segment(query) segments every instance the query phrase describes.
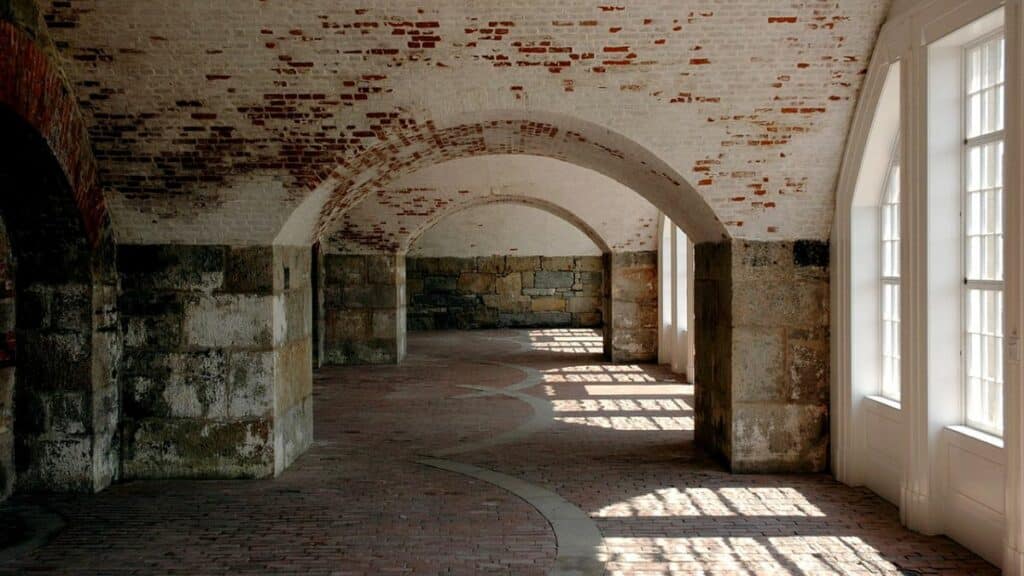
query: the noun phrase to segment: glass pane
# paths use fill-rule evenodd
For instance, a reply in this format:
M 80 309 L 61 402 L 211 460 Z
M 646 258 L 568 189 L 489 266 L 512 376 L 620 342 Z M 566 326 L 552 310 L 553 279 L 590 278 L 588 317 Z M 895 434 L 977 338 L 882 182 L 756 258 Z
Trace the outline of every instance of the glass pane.
M 999 37 L 969 48 L 965 55 L 966 72 L 965 76 L 966 84 L 965 120 L 967 137 L 972 138 L 1003 129 L 1003 104 L 1004 96 L 1003 89 L 1005 72 L 1004 68 L 1003 39 Z
M 1001 290 L 967 289 L 965 307 L 967 332 L 965 343 L 966 350 L 965 367 L 966 387 L 965 394 L 968 424 L 994 434 L 1001 434 L 1003 425 L 1002 411 L 1003 361 L 1002 353 L 1003 339 L 1002 319 L 1003 315 L 1003 295 Z
M 898 401 L 900 400 L 900 325 L 899 302 L 899 284 L 884 283 L 882 294 L 882 344 L 883 362 L 881 390 L 882 396 Z

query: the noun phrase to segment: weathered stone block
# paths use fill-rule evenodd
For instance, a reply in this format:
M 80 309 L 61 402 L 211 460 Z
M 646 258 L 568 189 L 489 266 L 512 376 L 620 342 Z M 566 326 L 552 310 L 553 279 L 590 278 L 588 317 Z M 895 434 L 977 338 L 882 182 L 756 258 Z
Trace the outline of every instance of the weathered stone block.
M 464 272 L 458 277 L 457 288 L 460 292 L 475 294 L 481 294 L 493 292 L 495 285 L 495 274 L 489 274 Z
M 828 403 L 829 385 L 829 346 L 828 339 L 819 334 L 790 330 L 787 338 L 788 350 L 786 371 L 787 381 L 786 397 L 789 401 L 813 403 L 824 405 Z
M 499 314 L 499 325 L 503 327 L 532 327 L 563 326 L 571 322 L 571 314 L 564 312 L 527 312 L 529 313 Z
M 270 422 L 266 420 L 255 420 L 228 422 L 209 422 L 187 419 L 148 419 L 140 422 L 131 422 L 125 429 L 127 449 L 123 466 L 126 478 L 133 479 L 180 477 L 187 478 L 258 478 L 271 475 L 274 470 L 273 442 Z
M 325 283 L 329 285 L 347 284 L 355 282 L 366 282 L 366 263 L 364 257 L 353 255 L 324 254 L 323 259 L 323 271 Z
M 524 289 L 535 289 L 535 272 L 531 271 L 524 271 L 520 272 L 521 278 L 521 284 Z
M 231 248 L 226 251 L 226 264 L 223 285 L 222 289 L 227 292 L 240 293 L 268 294 L 272 292 L 274 287 L 274 256 L 272 247 L 245 247 L 243 248 Z
M 395 255 L 388 254 L 386 255 L 369 255 L 365 256 L 366 275 L 367 281 L 372 284 L 396 285 L 399 265 Z
M 496 281 L 496 289 L 498 293 L 503 296 L 517 296 L 521 294 L 522 288 L 522 279 L 520 274 L 516 273 L 512 273 L 507 275 L 498 277 Z
M 541 269 L 541 257 L 537 256 L 508 256 L 506 259 L 507 272 L 516 272 L 535 271 Z
M 379 309 L 373 311 L 372 318 L 372 337 L 382 339 L 395 338 L 399 331 L 398 320 L 397 318 L 398 314 L 397 309 Z
M 531 309 L 535 312 L 562 312 L 566 310 L 567 304 L 565 299 L 560 297 L 534 297 L 531 302 Z
M 269 296 L 237 294 L 223 294 L 221 295 L 195 295 L 189 298 L 185 308 L 184 329 L 186 342 L 191 346 L 214 348 L 222 347 L 229 348 L 241 347 L 260 348 L 270 348 L 273 344 L 273 301 Z
M 827 457 L 828 435 L 827 407 L 819 404 L 772 404 L 735 402 L 732 415 L 734 429 L 730 469 L 735 473 L 754 472 L 762 473 L 783 472 L 816 472 L 824 469 Z
M 556 289 L 552 288 L 524 288 L 521 293 L 526 296 L 554 296 L 556 293 Z
M 124 366 L 124 400 L 126 413 L 132 418 L 156 417 L 221 419 L 227 416 L 227 375 L 225 354 L 217 351 L 158 353 L 137 352 L 126 355 Z
M 575 261 L 573 257 L 543 257 L 541 264 L 544 271 L 572 271 L 575 265 Z
M 828 305 L 828 287 L 825 282 L 815 281 L 795 281 L 768 283 L 756 281 L 732 282 L 733 290 L 733 320 L 736 325 L 763 326 L 803 326 L 810 327 L 827 325 L 829 312 Z
M 539 288 L 570 288 L 574 282 L 574 275 L 572 272 L 558 271 L 550 271 L 544 270 L 535 273 L 534 287 Z
M 505 256 L 489 256 L 487 257 L 480 257 L 476 258 L 476 270 L 479 272 L 489 274 L 500 274 L 505 273 L 507 269 L 506 260 Z
M 786 346 L 783 329 L 744 328 L 738 327 L 732 330 L 732 355 L 734 362 L 732 369 L 732 398 L 737 402 L 776 401 L 787 401 L 785 360 L 786 354 Z
M 15 481 L 17 489 L 25 491 L 37 491 L 51 489 L 59 486 L 61 490 L 81 492 L 92 492 L 99 488 L 93 475 L 92 456 L 93 443 L 91 437 L 77 436 L 51 438 L 15 438 L 18 461 L 30 463 L 28 467 L 17 467 Z
M 397 287 L 393 285 L 379 285 L 364 284 L 344 286 L 343 305 L 348 308 L 394 308 L 400 300 Z M 454 278 L 449 287 L 446 291 L 454 291 Z M 431 291 L 430 277 L 428 278 L 427 291 Z
M 229 354 L 227 361 L 227 413 L 229 418 L 238 419 L 264 418 L 270 414 L 274 397 L 271 391 L 274 377 L 274 369 L 275 353 L 268 351 L 234 351 Z
M 643 302 L 657 301 L 657 268 L 624 268 L 613 271 L 612 288 L 612 297 L 616 300 Z
M 598 297 L 573 297 L 568 299 L 568 311 L 574 313 L 587 313 L 598 312 L 601 310 L 603 303 L 602 299 Z
M 596 272 L 600 273 L 604 271 L 604 263 L 602 257 L 598 256 L 589 256 L 585 257 L 575 257 L 574 270 L 581 272 Z
M 12 431 L 9 428 L 0 432 L 0 501 L 4 500 L 13 492 L 15 483 L 14 438 Z
M 124 289 L 153 289 L 211 291 L 219 288 L 223 284 L 227 248 L 222 246 L 157 245 L 120 245 L 118 249 L 118 269 Z
M 328 342 L 353 340 L 367 337 L 372 331 L 371 324 L 372 310 L 364 309 L 338 309 L 326 311 L 325 326 L 326 333 L 325 335 Z
M 617 362 L 649 362 L 657 356 L 657 341 L 658 335 L 656 329 L 631 329 L 629 330 L 614 330 L 612 340 L 612 361 Z
M 429 276 L 424 279 L 424 291 L 428 293 L 441 292 L 454 292 L 457 288 L 457 280 L 455 276 Z
M 431 259 L 432 261 L 430 272 L 436 274 L 443 275 L 456 276 L 462 272 L 474 271 L 476 264 L 473 259 L 449 257 L 441 258 Z

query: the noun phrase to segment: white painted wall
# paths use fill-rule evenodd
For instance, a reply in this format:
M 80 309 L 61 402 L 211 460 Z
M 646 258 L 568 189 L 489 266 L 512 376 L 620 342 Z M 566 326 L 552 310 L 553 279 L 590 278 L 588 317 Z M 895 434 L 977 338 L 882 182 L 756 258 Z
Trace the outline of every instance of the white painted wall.
M 693 245 L 682 230 L 663 215 L 659 227 L 659 363 L 669 365 L 673 372 L 684 375 L 692 383 L 694 372 L 694 290 Z
M 1017 341 L 1024 319 L 1020 276 L 1024 263 L 1021 247 L 1024 207 L 1019 191 L 1024 178 L 1024 163 L 1009 160 L 1021 157 L 1021 139 L 1024 134 L 1024 78 L 1021 68 L 1024 16 L 1020 0 L 897 0 L 893 14 L 880 34 L 851 131 L 837 190 L 836 218 L 832 236 L 832 275 L 833 305 L 832 376 L 833 470 L 839 480 L 852 485 L 864 485 L 899 505 L 902 522 L 913 530 L 948 535 L 1013 575 L 1024 575 L 1024 469 L 1024 399 Z M 958 425 L 963 421 L 959 372 L 959 242 L 954 236 L 959 228 L 959 110 L 956 102 L 959 79 L 958 47 L 964 39 L 948 36 L 969 26 L 974 34 L 985 33 L 983 17 L 1003 7 L 1007 42 L 1006 145 L 1006 298 L 1005 432 L 1002 440 Z M 902 134 L 901 221 L 902 400 L 897 404 L 877 397 L 875 332 L 877 309 L 877 223 L 874 214 L 882 155 L 880 132 L 893 132 L 897 126 Z M 884 94 L 892 89 L 891 66 L 897 62 L 899 107 Z
M 498 255 L 545 256 L 568 256 L 601 255 L 601 251 L 587 235 L 565 220 L 538 208 L 514 204 L 489 204 L 470 208 L 445 218 L 424 233 L 408 252 L 410 257 L 468 257 Z

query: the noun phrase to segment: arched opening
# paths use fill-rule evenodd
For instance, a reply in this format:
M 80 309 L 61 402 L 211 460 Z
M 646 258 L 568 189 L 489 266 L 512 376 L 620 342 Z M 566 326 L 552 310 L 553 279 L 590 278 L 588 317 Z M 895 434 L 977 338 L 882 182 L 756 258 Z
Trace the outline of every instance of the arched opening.
M 95 491 L 112 482 L 119 467 L 116 439 L 120 404 L 115 377 L 119 346 L 119 330 L 116 312 L 116 277 L 113 244 L 104 232 L 94 246 L 64 168 L 40 133 L 21 116 L 5 106 L 0 106 L 0 179 L 6 186 L 0 197 L 0 212 L 10 249 L 5 256 L 2 330 L 6 334 L 0 381 L 0 455 L 6 449 L 9 457 L 0 468 L 0 494 L 14 487 L 25 490 Z
M 526 207 L 576 233 L 591 248 L 581 249 L 578 260 L 557 252 L 564 239 L 542 230 L 528 231 L 517 225 L 536 224 L 530 215 L 508 221 L 496 213 L 487 225 L 506 233 L 512 243 L 517 235 L 533 236 L 533 248 L 496 245 L 472 257 L 502 255 L 500 261 L 491 261 L 480 271 L 476 261 L 445 262 L 444 273 L 430 281 L 438 291 L 456 292 L 461 271 L 490 291 L 501 282 L 503 296 L 489 295 L 488 300 L 501 300 L 501 306 L 491 306 L 481 323 L 459 319 L 455 326 L 559 325 L 605 328 L 606 344 L 602 347 L 619 361 L 646 361 L 657 345 L 656 241 L 658 210 L 639 194 L 607 176 L 560 159 L 522 154 L 498 154 L 455 159 L 423 168 L 374 191 L 346 212 L 324 235 L 326 251 L 339 255 L 377 255 L 370 258 L 349 258 L 344 262 L 357 271 L 354 277 L 326 271 L 325 306 L 368 308 L 356 302 L 344 303 L 345 296 L 329 285 L 338 282 L 358 283 L 366 266 L 384 269 L 377 279 L 387 278 L 400 267 L 403 279 L 411 275 L 408 257 L 397 263 L 397 255 L 406 254 L 414 241 L 439 222 L 486 206 L 507 205 Z M 365 310 L 332 317 L 325 311 L 324 337 L 332 339 L 331 323 L 340 324 L 334 332 L 342 342 L 356 337 L 349 331 L 372 331 L 371 325 L 396 324 L 395 332 L 403 333 L 402 309 L 392 317 L 379 308 L 394 307 L 389 289 L 370 290 L 388 301 L 375 302 L 377 323 L 367 318 Z M 614 303 L 611 278 L 620 279 L 620 338 L 612 338 Z M 401 336 L 396 347 L 379 342 L 388 351 L 381 355 L 370 354 L 364 361 L 392 362 L 402 357 Z M 447 244 L 454 249 L 465 248 L 458 235 Z M 357 288 L 349 288 L 349 301 L 357 300 Z M 521 284 L 504 277 L 523 274 Z M 509 271 L 505 256 L 516 260 Z M 418 277 L 407 288 L 420 288 Z M 336 358 L 347 363 L 349 351 Z M 380 330 L 367 340 L 379 340 Z M 434 327 L 451 325 L 444 319 Z M 533 285 L 536 276 L 543 285 Z M 430 321 L 416 326 L 431 327 Z M 499 273 L 503 278 L 486 278 Z
M 610 247 L 591 225 L 559 205 L 541 199 L 510 196 L 490 196 L 455 205 L 427 220 L 411 234 L 406 258 L 407 328 L 409 332 L 461 329 L 528 329 L 531 341 L 548 350 L 573 351 L 598 355 L 604 353 L 602 332 L 606 327 L 608 304 L 604 296 Z
M 332 222 L 372 192 L 421 169 L 459 158 L 507 154 L 539 156 L 561 160 L 602 174 L 633 190 L 676 222 L 694 242 L 719 242 L 729 238 L 728 232 L 702 197 L 684 177 L 655 154 L 638 143 L 602 126 L 566 115 L 537 111 L 493 111 L 488 113 L 470 114 L 440 122 L 430 122 L 386 134 L 380 143 L 345 162 L 333 171 L 294 212 L 278 234 L 276 243 L 304 244 L 328 231 Z
M 516 205 L 536 208 L 564 221 L 586 236 L 603 255 L 611 252 L 611 248 L 596 230 L 585 221 L 567 209 L 552 202 L 536 198 L 496 194 L 481 198 L 474 199 L 433 215 L 410 234 L 408 243 L 405 247 L 405 252 L 409 251 L 426 232 L 438 225 L 441 221 L 477 207 L 493 205 Z

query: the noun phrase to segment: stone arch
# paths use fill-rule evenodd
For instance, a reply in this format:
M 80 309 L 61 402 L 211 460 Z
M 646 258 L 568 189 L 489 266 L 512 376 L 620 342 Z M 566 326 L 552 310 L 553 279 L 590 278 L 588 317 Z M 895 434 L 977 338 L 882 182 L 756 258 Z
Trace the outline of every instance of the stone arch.
M 674 169 L 648 149 L 625 136 L 600 125 L 563 114 L 537 111 L 493 111 L 459 116 L 443 122 L 428 122 L 389 134 L 381 142 L 335 168 L 293 213 L 277 237 L 276 244 L 307 244 L 324 233 L 332 221 L 371 192 L 427 166 L 462 157 L 502 154 L 526 154 L 554 158 L 599 172 L 634 190 L 680 225 L 695 242 L 719 242 L 729 237 L 728 232 L 701 195 Z
M 611 248 L 595 229 L 568 209 L 549 201 L 538 198 L 510 195 L 495 195 L 475 199 L 455 205 L 432 216 L 409 234 L 400 249 L 401 253 L 406 253 L 422 235 L 445 219 L 456 214 L 476 207 L 499 204 L 510 204 L 521 205 L 539 209 L 560 218 L 579 230 L 584 234 L 605 254 L 611 253 Z
M 63 74 L 55 64 L 57 54 L 45 31 L 42 18 L 32 1 L 0 1 L 0 66 L 0 104 L 21 118 L 39 134 L 47 144 L 66 177 L 76 206 L 81 214 L 85 233 L 93 245 L 99 244 L 109 224 L 109 217 L 98 180 L 98 171 L 86 128 L 72 90 Z
M 117 284 L 114 246 L 108 215 L 97 178 L 97 168 L 74 96 L 55 63 L 56 56 L 34 2 L 0 2 L 0 131 L 0 179 L 6 186 L 0 197 L 0 212 L 9 246 L 5 251 L 3 332 L 7 335 L 0 361 L 0 499 L 16 487 L 28 490 L 67 491 L 96 491 L 111 483 L 118 471 L 117 429 L 120 411 L 116 376 L 121 334 L 116 311 Z

